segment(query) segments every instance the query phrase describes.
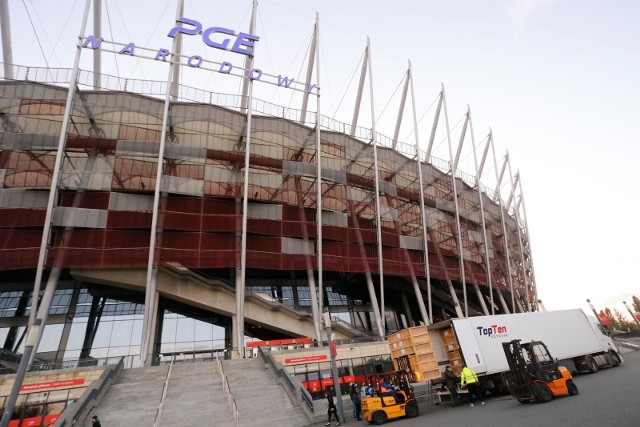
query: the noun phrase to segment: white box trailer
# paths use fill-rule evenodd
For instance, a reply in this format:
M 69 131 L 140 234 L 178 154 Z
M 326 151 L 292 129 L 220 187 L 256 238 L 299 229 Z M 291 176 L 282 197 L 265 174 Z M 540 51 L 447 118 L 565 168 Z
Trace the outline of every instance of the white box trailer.
M 608 332 L 594 316 L 588 316 L 580 309 L 555 311 L 534 312 L 488 316 L 480 316 L 461 319 L 453 319 L 428 326 L 435 356 L 441 367 L 450 364 L 458 373 L 464 363 L 479 375 L 489 376 L 501 383 L 500 373 L 510 370 L 501 343 L 519 338 L 524 342 L 534 340 L 544 342 L 555 359 L 572 372 L 596 372 L 601 366 L 616 366 L 623 362 L 622 356 Z

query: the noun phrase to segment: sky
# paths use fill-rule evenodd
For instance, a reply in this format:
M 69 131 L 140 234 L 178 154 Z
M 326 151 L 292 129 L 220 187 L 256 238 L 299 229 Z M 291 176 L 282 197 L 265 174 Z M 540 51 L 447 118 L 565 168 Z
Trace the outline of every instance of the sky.
M 374 99 L 376 131 L 392 137 L 397 116 L 403 79 L 411 60 L 416 99 L 419 145 L 425 151 L 433 119 L 434 102 L 444 85 L 453 144 L 458 143 L 463 115 L 470 109 L 477 151 L 481 149 L 491 128 L 499 162 L 508 150 L 514 174 L 520 174 L 538 293 L 546 309 L 589 308 L 585 299 L 590 298 L 598 310 L 607 306 L 627 314 L 621 302 L 640 295 L 638 267 L 640 263 L 640 228 L 636 223 L 640 209 L 639 169 L 640 143 L 640 2 L 633 0 L 602 1 L 588 0 L 387 1 L 369 0 L 259 0 L 254 67 L 276 75 L 285 73 L 303 81 L 316 11 L 320 21 L 320 73 L 321 113 L 350 124 L 354 106 L 360 64 L 369 36 L 370 40 L 374 97 L 366 87 L 359 125 L 371 127 L 370 99 Z M 84 0 L 9 0 L 14 64 L 70 68 L 73 64 Z M 155 48 L 171 48 L 167 33 L 175 22 L 176 0 L 141 1 L 103 0 L 103 35 L 105 39 Z M 216 26 L 248 31 L 251 4 L 250 0 L 223 1 L 186 0 L 184 16 L 199 20 L 205 27 Z M 103 55 L 103 72 L 130 78 L 166 80 L 166 67 L 152 61 Z M 204 70 L 187 70 L 180 82 L 214 91 L 239 93 L 239 83 Z M 243 64 L 240 55 L 204 48 L 198 37 L 185 38 L 184 52 L 212 60 Z M 288 91 L 265 84 L 256 87 L 255 97 L 277 104 L 299 109 L 300 100 Z M 474 174 L 472 144 L 467 136 L 463 145 L 461 170 Z M 433 154 L 442 159 L 450 158 L 443 125 L 439 127 Z M 415 145 L 411 109 L 406 108 L 400 138 Z M 487 187 L 495 187 L 493 163 L 484 172 Z M 84 50 L 80 67 L 91 70 L 91 55 Z

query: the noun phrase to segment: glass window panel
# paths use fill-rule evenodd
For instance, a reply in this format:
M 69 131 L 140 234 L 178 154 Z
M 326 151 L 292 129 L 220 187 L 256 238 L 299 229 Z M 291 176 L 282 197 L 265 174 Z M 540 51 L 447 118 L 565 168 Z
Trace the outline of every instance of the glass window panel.
M 215 340 L 225 340 L 226 336 L 225 332 L 225 328 L 220 326 L 214 325 L 213 332 L 213 336 Z
M 126 346 L 130 345 L 133 322 L 132 321 L 113 321 L 113 326 L 110 343 L 110 347 Z
M 50 402 L 61 401 L 66 401 L 68 397 L 69 391 L 69 389 L 66 389 L 62 390 L 55 390 L 50 392 L 48 401 Z
M 173 318 L 165 318 L 163 323 L 162 334 L 162 338 L 161 343 L 175 343 L 176 339 L 176 333 L 177 319 Z
M 0 328 L 0 344 L 4 344 L 8 335 L 10 328 Z
M 178 320 L 176 338 L 176 342 L 185 343 L 193 343 L 195 335 L 195 320 L 183 317 Z
M 109 350 L 108 357 L 112 357 L 125 356 L 129 354 L 129 351 L 130 347 L 128 346 L 125 346 L 121 347 L 110 347 Z
M 90 356 L 93 358 L 104 358 L 108 357 L 108 347 L 95 348 L 95 347 L 90 351 Z
M 214 325 L 208 323 L 197 321 L 195 324 L 195 341 L 209 341 L 213 340 L 213 333 Z
M 47 401 L 49 393 L 47 392 L 40 392 L 36 393 L 31 393 L 27 395 L 27 403 L 28 405 L 35 404 L 44 403 Z
M 67 344 L 67 350 L 81 350 L 83 343 L 87 325 L 87 318 L 76 319 L 75 318 L 73 322 L 69 336 Z
M 54 325 L 46 325 L 44 329 L 40 343 L 38 347 L 38 352 L 57 351 L 59 345 L 63 330 L 64 326 L 63 324 L 56 324 Z
M 109 346 L 113 324 L 112 322 L 107 322 L 101 321 L 98 326 L 98 328 L 93 344 L 93 348 L 105 348 Z
M 132 327 L 130 339 L 129 345 L 139 345 L 141 342 L 142 326 L 143 322 L 142 319 L 140 319 L 136 318 L 132 323 Z

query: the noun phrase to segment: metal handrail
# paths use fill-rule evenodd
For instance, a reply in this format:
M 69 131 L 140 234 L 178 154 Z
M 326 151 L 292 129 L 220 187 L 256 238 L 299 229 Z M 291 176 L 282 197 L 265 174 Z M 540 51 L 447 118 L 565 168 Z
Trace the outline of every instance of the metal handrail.
M 60 362 L 38 362 L 30 364 L 27 368 L 27 372 L 47 371 L 51 370 L 72 369 L 80 367 L 103 366 L 118 364 L 122 361 L 124 368 L 140 367 L 137 361 L 140 358 L 136 356 L 113 356 L 115 357 L 81 359 L 73 360 L 67 360 Z M 10 374 L 14 374 L 15 370 L 5 367 L 0 369 L 0 375 Z
M 222 385 L 226 395 L 230 414 L 233 417 L 235 426 L 237 427 L 239 424 L 239 416 L 236 402 L 231 392 L 229 384 L 223 369 L 222 363 L 220 359 L 217 359 L 218 368 L 222 379 Z
M 106 384 L 119 374 L 124 368 L 124 357 L 120 357 L 120 360 L 117 365 L 109 367 L 98 380 L 94 381 L 91 385 L 85 392 L 79 401 L 66 409 L 63 415 L 64 418 L 58 420 L 56 424 L 57 427 L 63 427 L 67 425 L 69 419 L 71 425 L 76 425 L 83 415 L 87 413 L 87 408 L 95 403 L 101 393 L 106 390 L 105 388 Z
M 276 363 L 272 356 L 266 352 L 262 348 L 258 348 L 258 354 L 263 363 L 267 364 L 272 372 L 275 372 L 278 377 L 282 379 L 282 383 L 286 384 L 286 385 L 293 395 L 295 399 L 298 399 L 298 394 L 300 394 L 300 399 L 308 409 L 310 413 L 314 414 L 314 408 L 312 396 L 310 394 L 301 384 L 295 385 L 291 378 L 281 365 Z
M 159 403 L 154 422 L 154 427 L 157 427 L 162 415 L 163 406 L 165 401 L 169 382 L 171 377 L 172 369 L 174 365 L 175 361 L 175 355 L 174 355 L 169 366 L 169 367 L 164 385 L 160 403 Z

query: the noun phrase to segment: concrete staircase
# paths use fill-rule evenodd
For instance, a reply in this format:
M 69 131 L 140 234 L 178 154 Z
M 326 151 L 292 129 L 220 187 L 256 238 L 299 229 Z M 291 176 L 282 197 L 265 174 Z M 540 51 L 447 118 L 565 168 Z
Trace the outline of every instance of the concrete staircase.
M 232 418 L 227 407 L 227 399 L 222 387 L 222 382 L 216 362 L 200 362 L 196 363 L 179 363 L 174 365 L 172 371 L 163 408 L 159 427 L 208 427 L 230 425 Z
M 223 361 L 223 369 L 229 383 L 230 390 L 236 401 L 239 415 L 239 426 L 244 427 L 265 427 L 276 426 L 299 427 L 312 425 L 301 407 L 293 405 L 290 399 L 280 384 L 276 382 L 267 369 L 257 357 L 252 359 L 230 360 Z
M 154 423 L 169 365 L 161 366 L 129 369 L 123 370 L 115 382 L 109 388 L 99 405 L 92 411 L 92 415 L 98 415 L 103 426 L 123 426 L 152 427 Z M 90 419 L 83 425 L 90 426 Z
M 226 396 L 222 388 L 222 382 L 216 362 L 200 362 L 196 363 L 177 363 L 173 366 L 158 427 L 219 427 L 234 425 L 228 409 Z M 153 427 L 156 415 L 160 403 L 169 365 L 163 365 L 155 367 L 127 369 L 122 372 L 117 380 L 109 389 L 99 406 L 91 412 L 98 415 L 104 426 L 122 426 Z M 91 422 L 87 421 L 84 425 L 89 426 Z

